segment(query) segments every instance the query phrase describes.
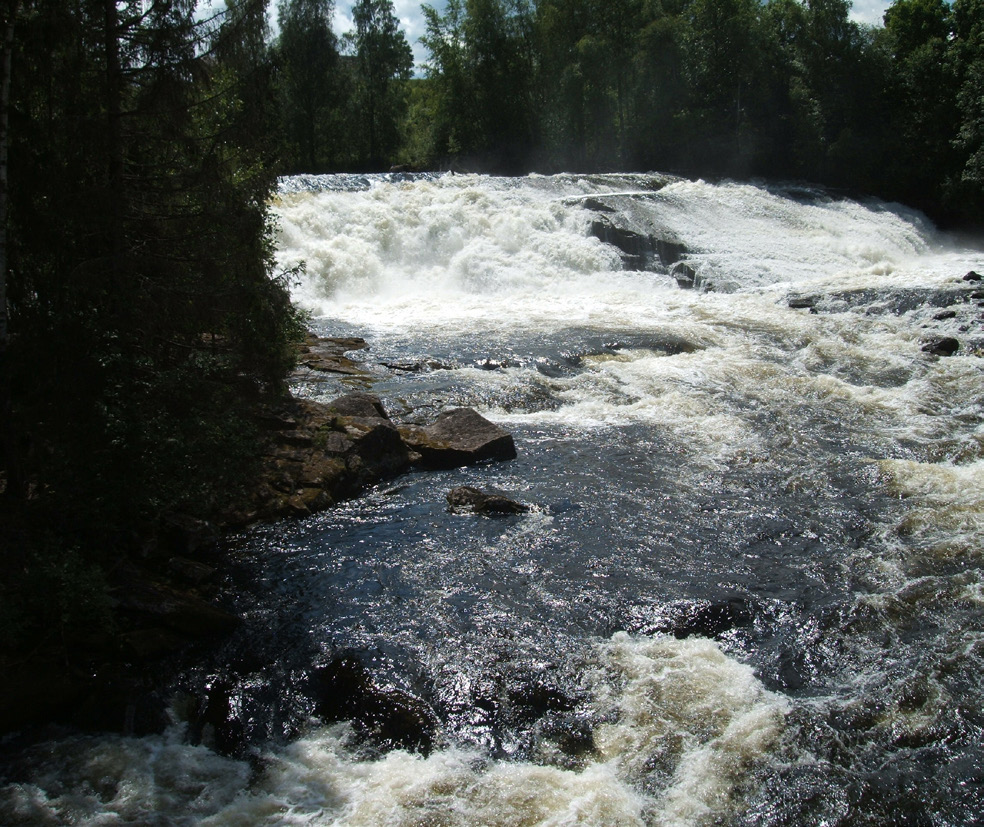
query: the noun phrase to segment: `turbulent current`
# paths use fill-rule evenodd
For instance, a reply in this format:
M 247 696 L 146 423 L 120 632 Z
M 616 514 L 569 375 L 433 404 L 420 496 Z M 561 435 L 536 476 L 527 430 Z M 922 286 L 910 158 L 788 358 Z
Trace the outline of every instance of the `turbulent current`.
M 470 405 L 514 434 L 519 456 L 511 462 L 406 474 L 326 513 L 248 531 L 230 542 L 229 598 L 247 623 L 212 658 L 174 681 L 171 728 L 151 736 L 71 734 L 30 748 L 0 793 L 3 824 L 412 825 L 969 825 L 984 821 L 984 293 L 968 272 L 984 269 L 981 249 L 942 235 L 919 214 L 896 205 L 851 200 L 807 188 L 692 181 L 651 174 L 501 178 L 456 175 L 304 177 L 284 180 L 276 202 L 279 265 L 298 269 L 295 297 L 322 336 L 363 336 L 365 377 L 300 375 L 294 392 L 325 400 L 355 388 L 375 392 L 396 421 L 425 422 L 443 409 Z M 492 517 L 448 512 L 446 493 L 459 484 L 497 490 L 532 507 L 528 514 Z M 187 711 L 205 697 L 222 707 L 203 724 Z M 352 691 L 372 698 L 360 707 L 336 696 Z

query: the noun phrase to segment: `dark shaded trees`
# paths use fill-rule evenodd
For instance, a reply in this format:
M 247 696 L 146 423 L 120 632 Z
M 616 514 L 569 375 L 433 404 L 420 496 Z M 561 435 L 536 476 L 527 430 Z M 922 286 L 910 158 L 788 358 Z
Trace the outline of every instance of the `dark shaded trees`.
M 979 0 L 955 0 L 952 7 L 953 21 L 953 38 L 950 44 L 949 58 L 957 84 L 957 103 L 959 127 L 953 143 L 957 156 L 955 173 L 947 186 L 948 206 L 960 215 L 981 215 L 984 210 L 984 4 Z
M 423 41 L 430 52 L 427 86 L 416 112 L 429 114 L 431 159 L 464 160 L 471 168 L 502 169 L 503 153 L 514 159 L 508 169 L 581 170 L 652 168 L 702 175 L 794 177 L 908 201 L 944 218 L 980 223 L 984 188 L 984 56 L 981 0 L 899 0 L 887 11 L 885 28 L 860 26 L 850 18 L 850 0 L 656 0 L 530 0 L 450 0 L 443 14 L 424 6 L 428 31 Z
M 445 12 L 441 14 L 432 6 L 422 5 L 427 34 L 421 39 L 430 53 L 430 62 L 426 65 L 429 112 L 429 117 L 425 127 L 431 134 L 429 141 L 425 141 L 431 159 L 454 157 L 473 152 L 480 140 L 479 131 L 472 108 L 474 80 L 467 61 L 464 26 L 466 14 L 462 0 L 447 0 Z
M 527 168 L 535 142 L 538 97 L 536 87 L 538 55 L 535 47 L 531 8 L 523 0 L 450 0 L 443 15 L 430 6 L 423 6 L 428 33 L 423 39 L 432 57 L 426 68 L 433 103 L 431 151 L 435 159 L 457 158 L 469 166 L 473 160 L 499 172 L 517 172 Z
M 411 49 L 398 25 L 391 0 L 357 0 L 352 10 L 355 29 L 349 36 L 357 63 L 355 90 L 357 109 L 360 113 L 364 151 L 362 156 L 371 168 L 379 168 L 395 155 L 401 143 L 401 128 L 407 112 L 407 97 L 404 83 L 411 75 L 413 60 Z
M 331 0 L 281 0 L 278 9 L 280 35 L 274 47 L 274 59 L 278 73 L 282 127 L 285 135 L 284 164 L 286 172 L 316 172 L 330 170 L 344 152 L 345 120 L 342 104 L 345 98 L 337 39 L 332 29 L 334 8 Z
M 260 399 L 281 393 L 296 325 L 283 277 L 274 276 L 266 204 L 274 179 L 263 161 L 268 141 L 255 117 L 260 95 L 246 55 L 262 41 L 262 15 L 245 2 L 197 22 L 191 0 L 165 0 L 149 5 L 111 0 L 30 0 L 16 18 L 10 99 L 10 154 L 8 296 L 10 343 L 4 386 L 12 403 L 1 426 L 11 437 L 0 466 L 5 528 L 19 526 L 17 571 L 36 577 L 108 567 L 142 544 L 171 513 L 210 514 L 246 479 L 253 460 L 251 414 Z
M 941 0 L 898 0 L 885 13 L 885 28 L 880 41 L 892 63 L 893 120 L 897 141 L 894 151 L 899 187 L 896 197 L 919 206 L 931 204 L 934 199 L 939 199 L 948 180 L 952 181 L 956 173 L 957 156 L 953 140 L 959 129 L 957 65 L 948 55 L 953 34 L 953 21 L 950 7 Z

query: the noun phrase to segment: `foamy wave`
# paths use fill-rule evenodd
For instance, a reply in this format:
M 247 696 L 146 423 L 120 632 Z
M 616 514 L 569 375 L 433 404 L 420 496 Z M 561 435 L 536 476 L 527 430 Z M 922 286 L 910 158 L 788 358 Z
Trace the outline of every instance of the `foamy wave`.
M 0 814 L 6 823 L 144 824 L 247 825 L 325 825 L 377 827 L 384 825 L 451 825 L 468 827 L 702 825 L 714 823 L 732 808 L 735 789 L 756 764 L 766 759 L 782 728 L 785 704 L 762 687 L 749 668 L 727 657 L 713 641 L 637 638 L 620 633 L 597 647 L 594 671 L 588 676 L 596 697 L 584 714 L 606 722 L 594 728 L 594 750 L 577 770 L 525 761 L 496 761 L 472 751 L 450 747 L 424 757 L 396 750 L 374 760 L 361 757 L 345 724 L 318 729 L 287 746 L 260 755 L 262 774 L 247 788 L 250 765 L 182 742 L 178 726 L 164 736 L 139 739 L 115 737 L 78 739 L 53 746 L 46 772 L 29 783 L 5 788 Z
M 595 743 L 603 759 L 614 764 L 629 778 L 664 773 L 670 780 L 659 801 L 655 823 L 663 825 L 688 825 L 712 823 L 730 810 L 734 788 L 753 766 L 765 758 L 781 733 L 787 702 L 765 690 L 750 668 L 727 657 L 716 643 L 704 638 L 633 638 L 621 632 L 603 647 L 598 704 L 618 716 L 618 720 L 595 731 Z

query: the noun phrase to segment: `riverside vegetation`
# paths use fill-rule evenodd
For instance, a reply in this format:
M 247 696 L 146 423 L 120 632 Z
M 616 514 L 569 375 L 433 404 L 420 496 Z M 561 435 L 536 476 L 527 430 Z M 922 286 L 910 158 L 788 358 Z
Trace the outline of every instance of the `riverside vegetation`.
M 0 488 L 0 650 L 5 671 L 42 653 L 56 664 L 72 663 L 81 651 L 116 651 L 120 644 L 119 591 L 134 588 L 132 565 L 163 566 L 176 543 L 193 558 L 200 550 L 188 532 L 250 495 L 264 462 L 257 449 L 269 411 L 283 407 L 305 321 L 289 301 L 292 272 L 276 272 L 268 204 L 278 174 L 399 166 L 506 172 L 654 168 L 704 175 L 798 177 L 908 202 L 945 222 L 978 229 L 984 193 L 984 4 L 979 0 L 898 0 L 879 28 L 852 24 L 843 0 L 672 0 L 471 0 L 426 8 L 428 61 L 422 77 L 413 76 L 412 53 L 388 0 L 358 0 L 353 11 L 354 31 L 339 40 L 328 0 L 285 0 L 278 8 L 279 35 L 270 35 L 265 0 L 241 0 L 201 15 L 191 0 L 147 4 L 109 0 L 4 0 L 0 17 Z

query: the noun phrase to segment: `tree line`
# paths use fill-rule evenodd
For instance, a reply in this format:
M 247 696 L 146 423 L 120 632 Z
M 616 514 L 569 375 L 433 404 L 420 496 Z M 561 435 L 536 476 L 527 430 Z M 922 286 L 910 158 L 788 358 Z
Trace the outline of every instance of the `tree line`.
M 275 272 L 268 202 L 275 180 L 275 142 L 261 129 L 271 80 L 264 0 L 238 0 L 202 19 L 192 0 L 2 0 L 3 59 L 0 63 L 0 251 L 0 528 L 0 648 L 75 635 L 108 619 L 107 579 L 122 562 L 148 553 L 167 520 L 177 514 L 207 516 L 232 495 L 255 463 L 258 406 L 282 393 L 300 323 L 288 297 L 291 274 Z
M 270 58 L 279 73 L 283 171 L 382 169 L 395 165 L 508 173 L 653 169 L 708 176 L 796 178 L 898 200 L 926 209 L 938 220 L 977 225 L 981 219 L 984 166 L 984 7 L 981 0 L 897 0 L 886 12 L 883 26 L 864 26 L 850 20 L 850 0 L 449 0 L 440 8 L 424 5 L 427 57 L 422 77 L 410 77 L 410 50 L 387 2 L 359 2 L 353 10 L 357 30 L 339 40 L 331 34 L 331 0 L 285 0 L 280 7 L 281 35 L 271 43 Z

